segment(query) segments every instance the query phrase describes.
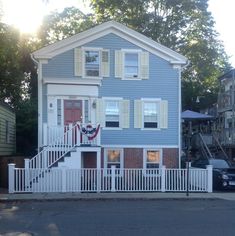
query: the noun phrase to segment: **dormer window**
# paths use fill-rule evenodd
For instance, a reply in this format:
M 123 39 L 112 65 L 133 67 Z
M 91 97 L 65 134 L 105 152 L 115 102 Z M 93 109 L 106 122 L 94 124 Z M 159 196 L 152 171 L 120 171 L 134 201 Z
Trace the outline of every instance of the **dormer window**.
M 100 55 L 99 51 L 95 51 L 87 50 L 85 52 L 85 76 L 92 77 L 99 77 L 100 75 Z

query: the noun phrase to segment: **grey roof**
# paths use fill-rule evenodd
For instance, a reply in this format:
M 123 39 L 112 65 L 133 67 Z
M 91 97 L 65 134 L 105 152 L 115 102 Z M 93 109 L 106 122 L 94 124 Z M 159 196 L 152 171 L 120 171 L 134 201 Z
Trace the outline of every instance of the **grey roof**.
M 188 110 L 185 111 L 181 113 L 181 117 L 182 119 L 195 120 L 210 120 L 215 118 L 212 116 L 200 113 Z

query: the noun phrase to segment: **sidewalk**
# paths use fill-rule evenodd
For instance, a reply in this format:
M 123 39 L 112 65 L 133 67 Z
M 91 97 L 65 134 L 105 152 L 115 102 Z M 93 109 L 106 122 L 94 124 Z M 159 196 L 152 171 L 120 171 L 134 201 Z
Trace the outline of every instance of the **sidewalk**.
M 186 193 L 175 193 L 169 192 L 161 193 L 163 192 L 145 193 L 32 193 L 34 194 L 28 193 L 12 194 L 4 193 L 3 194 L 1 190 L 0 195 L 0 202 L 5 201 L 24 201 L 35 200 L 39 201 L 48 200 L 109 200 L 113 199 L 122 200 L 120 199 L 131 200 L 139 199 L 146 200 L 165 200 L 169 199 L 182 200 L 198 199 L 213 200 L 218 199 L 235 201 L 235 192 L 226 192 L 204 193 L 189 193 L 189 196 L 186 195 Z

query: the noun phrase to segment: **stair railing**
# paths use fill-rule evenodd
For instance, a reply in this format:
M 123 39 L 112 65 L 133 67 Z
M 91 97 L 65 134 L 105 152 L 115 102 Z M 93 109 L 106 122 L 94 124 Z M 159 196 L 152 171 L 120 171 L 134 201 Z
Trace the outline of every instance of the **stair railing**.
M 73 125 L 70 125 L 70 128 L 66 131 L 65 131 L 63 135 L 54 140 L 54 142 L 50 144 L 35 156 L 31 159 L 29 161 L 29 168 L 48 168 L 50 167 L 63 157 L 75 147 L 80 145 L 80 132 L 77 124 Z
M 203 153 L 206 157 L 207 159 L 212 158 L 213 158 L 213 157 L 206 143 L 205 142 L 201 133 L 198 133 L 198 134 L 200 138 L 200 144 L 202 145 L 200 145 L 202 149 Z
M 226 159 L 228 160 L 229 159 L 223 148 L 220 143 L 216 136 L 213 134 L 212 135 L 212 136 L 215 142 L 216 147 L 218 147 L 221 151 Z

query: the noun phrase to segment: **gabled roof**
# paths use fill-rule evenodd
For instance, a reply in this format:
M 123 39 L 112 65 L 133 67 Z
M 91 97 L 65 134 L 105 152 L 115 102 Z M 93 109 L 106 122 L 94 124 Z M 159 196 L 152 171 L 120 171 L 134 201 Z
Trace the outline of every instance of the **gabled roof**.
M 188 110 L 185 111 L 181 113 L 181 118 L 187 120 L 210 120 L 215 118 L 212 116 L 200 113 Z
M 162 45 L 147 37 L 142 34 L 135 31 L 117 22 L 113 21 L 108 22 L 104 23 L 85 31 L 63 40 L 47 46 L 36 51 L 32 54 L 35 59 L 49 59 L 57 55 L 67 51 L 85 44 L 96 39 L 106 35 L 110 33 L 113 33 L 123 38 L 144 49 L 168 61 L 173 64 L 183 65 L 187 64 L 187 58 L 176 52 Z

